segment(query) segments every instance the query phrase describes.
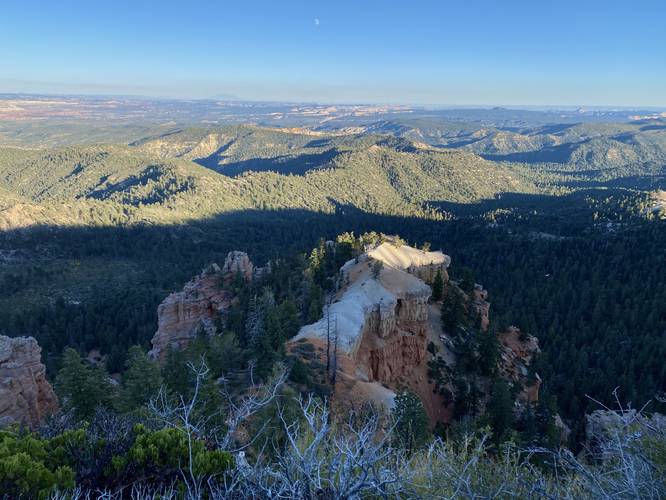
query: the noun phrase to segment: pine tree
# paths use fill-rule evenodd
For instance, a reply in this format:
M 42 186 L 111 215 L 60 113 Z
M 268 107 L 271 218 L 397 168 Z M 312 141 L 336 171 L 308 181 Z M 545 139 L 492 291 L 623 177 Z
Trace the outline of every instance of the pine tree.
M 422 447 L 427 443 L 431 435 L 428 418 L 422 403 L 418 397 L 413 393 L 409 391 L 403 391 L 395 397 L 395 406 L 392 411 L 392 415 L 395 421 L 395 433 L 400 445 L 409 450 L 414 450 Z
M 126 370 L 122 375 L 121 408 L 125 411 L 132 411 L 141 407 L 147 403 L 151 397 L 155 396 L 159 390 L 162 384 L 162 379 L 158 365 L 147 357 L 143 350 L 138 346 L 132 346 L 128 352 L 128 358 L 126 364 Z
M 446 331 L 451 334 L 457 334 L 459 327 L 466 325 L 467 313 L 464 303 L 464 298 L 457 288 L 449 286 L 442 302 L 441 314 L 442 324 L 445 330 Z
M 170 393 L 176 394 L 187 395 L 190 389 L 191 383 L 190 371 L 186 367 L 187 359 L 184 352 L 169 346 L 166 357 L 162 370 L 164 381 Z
M 482 375 L 493 375 L 496 371 L 500 353 L 499 350 L 499 339 L 494 331 L 489 330 L 487 331 L 478 331 L 476 335 L 477 343 L 477 349 L 479 357 L 478 367 Z
M 383 262 L 379 260 L 375 260 L 371 268 L 371 272 L 373 279 L 377 280 L 379 277 L 384 267 L 384 266 Z
M 264 328 L 265 312 L 261 299 L 260 299 L 255 295 L 250 301 L 248 313 L 245 325 L 245 332 L 246 344 L 252 348 L 254 348 L 263 335 Z
M 460 275 L 459 286 L 465 293 L 470 294 L 474 289 L 475 283 L 475 279 L 474 272 L 470 268 L 466 267 L 462 267 L 460 270 Z
M 432 289 L 432 300 L 436 302 L 441 301 L 443 294 L 443 286 L 444 284 L 441 269 L 438 270 L 434 279 Z
M 83 420 L 91 417 L 98 406 L 111 407 L 114 393 L 108 374 L 103 369 L 86 366 L 77 351 L 68 347 L 63 353 L 62 366 L 56 377 L 56 389 L 62 401 L 63 409 L 73 411 L 76 417 Z
M 513 424 L 513 403 L 509 386 L 505 380 L 499 378 L 494 380 L 491 390 L 491 396 L 487 406 L 487 415 L 493 430 L 493 436 L 497 446 L 505 439 Z
M 312 284 L 309 289 L 307 305 L 308 303 L 307 312 L 307 322 L 310 323 L 317 321 L 321 317 L 324 304 L 324 294 L 322 288 L 316 284 Z
M 476 415 L 479 410 L 479 403 L 482 395 L 477 385 L 476 378 L 474 375 L 469 377 L 463 376 L 460 372 L 454 377 L 455 385 L 455 407 L 454 409 L 456 418 L 460 418 L 464 416 L 468 416 L 472 417 Z M 459 367 L 455 368 L 460 371 Z

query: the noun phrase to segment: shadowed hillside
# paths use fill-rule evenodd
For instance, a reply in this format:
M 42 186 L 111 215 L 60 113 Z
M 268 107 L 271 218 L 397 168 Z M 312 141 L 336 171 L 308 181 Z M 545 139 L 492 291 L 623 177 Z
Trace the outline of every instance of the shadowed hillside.
M 544 393 L 558 396 L 562 412 L 579 433 L 583 422 L 575 420 L 589 404 L 585 393 L 607 401 L 611 390 L 619 384 L 628 399 L 645 403 L 664 385 L 662 362 L 664 354 L 660 341 L 666 326 L 663 267 L 658 249 L 666 246 L 665 226 L 624 217 L 621 210 L 604 212 L 594 205 L 581 209 L 577 215 L 592 222 L 596 210 L 607 220 L 625 220 L 608 231 L 606 221 L 595 230 L 572 230 L 564 237 L 553 237 L 547 232 L 553 227 L 547 214 L 525 219 L 532 211 L 529 205 L 489 229 L 488 221 L 477 217 L 448 222 L 372 214 L 341 204 L 332 215 L 301 210 L 239 211 L 177 225 L 137 225 L 133 227 L 50 227 L 0 232 L 1 266 L 0 322 L 6 335 L 35 335 L 45 350 L 47 364 L 52 370 L 64 345 L 73 345 L 85 352 L 97 347 L 107 356 L 110 370 L 122 368 L 126 347 L 138 342 L 145 345 L 156 330 L 156 305 L 170 292 L 178 289 L 210 262 L 221 262 L 229 250 L 245 250 L 258 265 L 290 252 L 306 251 L 321 238 L 331 238 L 344 231 L 398 233 L 415 245 L 428 241 L 432 248 L 443 248 L 454 260 L 453 278 L 457 277 L 456 265 L 474 267 L 478 280 L 493 291 L 492 304 L 503 313 L 494 315 L 499 325 L 504 321 L 515 321 L 521 329 L 538 334 L 543 352 L 537 366 L 545 381 Z M 571 210 L 566 218 L 572 220 L 577 211 Z

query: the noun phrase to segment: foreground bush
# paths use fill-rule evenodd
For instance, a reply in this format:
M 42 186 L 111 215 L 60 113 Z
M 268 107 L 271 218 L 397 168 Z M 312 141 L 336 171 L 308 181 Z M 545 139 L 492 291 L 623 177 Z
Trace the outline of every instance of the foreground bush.
M 14 498 L 22 497 L 31 498 L 46 498 L 54 489 L 72 488 L 75 484 L 75 475 L 71 467 L 60 461 L 61 457 L 58 448 L 58 444 L 36 437 L 31 434 L 22 434 L 18 432 L 2 431 L 0 435 L 0 490 L 4 495 Z
M 93 498 L 286 499 L 443 498 L 653 499 L 666 497 L 666 417 L 645 415 L 632 410 L 605 411 L 590 418 L 599 424 L 591 434 L 588 453 L 581 458 L 565 449 L 525 448 L 509 441 L 498 446 L 487 430 L 473 430 L 451 441 L 399 439 L 411 427 L 402 425 L 401 418 L 419 422 L 420 411 L 410 405 L 390 419 L 370 408 L 348 413 L 343 420 L 330 413 L 326 401 L 313 396 L 289 397 L 281 388 L 286 379 L 284 371 L 264 385 L 251 385 L 250 390 L 232 395 L 222 380 L 220 390 L 224 400 L 224 425 L 219 425 L 219 416 L 205 413 L 207 369 L 204 363 L 197 367 L 189 365 L 195 376 L 191 398 L 172 398 L 163 391 L 149 405 L 154 417 L 142 425 L 104 410 L 98 410 L 90 423 L 72 428 L 53 426 L 41 436 L 3 432 L 0 451 L 0 485 L 10 498 L 51 496 L 64 499 Z

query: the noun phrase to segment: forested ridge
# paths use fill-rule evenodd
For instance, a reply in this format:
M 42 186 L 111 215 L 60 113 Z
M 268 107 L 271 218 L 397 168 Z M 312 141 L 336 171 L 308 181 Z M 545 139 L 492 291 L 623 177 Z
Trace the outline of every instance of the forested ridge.
M 484 219 L 441 222 L 374 216 L 362 213 L 332 216 L 294 212 L 258 213 L 187 228 L 65 229 L 48 233 L 50 242 L 43 250 L 58 256 L 41 264 L 7 266 L 3 277 L 5 284 L 3 319 L 4 331 L 11 335 L 32 334 L 43 344 L 52 369 L 62 348 L 71 344 L 85 351 L 98 346 L 108 355 L 111 370 L 121 370 L 126 349 L 136 342 L 146 345 L 156 328 L 156 306 L 171 291 L 178 289 L 209 262 L 221 262 L 228 250 L 246 250 L 258 263 L 309 247 L 321 237 L 330 238 L 346 230 L 359 232 L 378 229 L 389 234 L 398 233 L 416 245 L 426 241 L 452 255 L 455 266 L 467 266 L 475 271 L 477 280 L 490 290 L 496 321 L 513 323 L 540 338 L 543 353 L 539 362 L 546 390 L 557 396 L 564 416 L 577 421 L 589 405 L 586 394 L 607 402 L 614 387 L 619 386 L 626 399 L 637 405 L 653 400 L 666 384 L 664 369 L 664 272 L 660 250 L 666 243 L 666 230 L 661 222 L 637 222 L 608 231 L 603 223 L 596 230 L 560 239 L 534 235 L 535 223 L 528 228 L 508 224 L 490 229 Z M 43 235 L 36 232 L 13 236 L 12 246 L 20 252 L 31 252 Z M 71 279 L 51 270 L 56 262 L 65 267 L 77 261 L 79 267 L 89 267 L 80 277 Z M 59 290 L 52 291 L 59 279 L 64 279 Z M 35 293 L 48 294 L 41 300 L 35 300 Z M 304 225 L 294 228 L 293 220 L 300 220 Z M 123 276 L 112 276 L 121 268 Z

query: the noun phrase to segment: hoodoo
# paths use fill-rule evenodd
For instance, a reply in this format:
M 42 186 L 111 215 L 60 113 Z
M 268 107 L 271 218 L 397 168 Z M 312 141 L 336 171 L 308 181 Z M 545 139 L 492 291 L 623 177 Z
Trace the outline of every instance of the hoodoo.
M 230 306 L 233 298 L 231 292 L 224 288 L 224 284 L 229 283 L 239 276 L 246 281 L 250 281 L 253 276 L 254 268 L 247 254 L 239 251 L 231 251 L 227 256 L 222 269 L 216 264 L 211 264 L 199 275 L 186 284 L 182 291 L 170 294 L 158 307 L 158 329 L 152 339 L 151 356 L 162 361 L 169 348 L 182 349 L 195 337 L 200 330 L 210 334 L 215 332 L 214 320 L 220 314 L 226 311 Z
M 403 386 L 410 386 L 420 393 L 419 387 L 426 377 L 427 347 L 432 332 L 429 326 L 429 300 L 432 288 L 423 280 L 433 278 L 439 269 L 445 277 L 451 259 L 441 252 L 426 252 L 398 243 L 389 241 L 346 263 L 340 270 L 342 286 L 331 304 L 324 308 L 322 320 L 304 327 L 291 342 L 301 342 L 305 340 L 322 348 L 333 342 L 339 375 L 336 393 L 340 398 L 352 401 L 370 400 L 388 407 L 392 406 L 396 390 Z M 431 418 L 438 419 L 434 410 Z

